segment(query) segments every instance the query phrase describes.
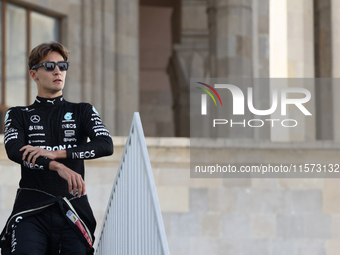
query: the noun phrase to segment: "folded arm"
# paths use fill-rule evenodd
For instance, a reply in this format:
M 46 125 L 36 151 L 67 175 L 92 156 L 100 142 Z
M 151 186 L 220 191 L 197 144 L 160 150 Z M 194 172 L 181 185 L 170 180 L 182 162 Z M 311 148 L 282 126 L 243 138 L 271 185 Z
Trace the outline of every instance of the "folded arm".
M 9 159 L 27 168 L 34 169 L 57 171 L 60 177 L 66 180 L 68 184 L 69 192 L 75 195 L 78 189 L 78 197 L 86 193 L 85 183 L 81 175 L 53 159 L 66 158 L 66 151 L 49 151 L 38 147 L 34 147 L 29 145 L 25 145 L 25 134 L 23 126 L 23 120 L 20 119 L 20 115 L 16 113 L 14 109 L 10 109 L 7 113 L 5 121 L 5 131 L 4 138 L 5 148 Z

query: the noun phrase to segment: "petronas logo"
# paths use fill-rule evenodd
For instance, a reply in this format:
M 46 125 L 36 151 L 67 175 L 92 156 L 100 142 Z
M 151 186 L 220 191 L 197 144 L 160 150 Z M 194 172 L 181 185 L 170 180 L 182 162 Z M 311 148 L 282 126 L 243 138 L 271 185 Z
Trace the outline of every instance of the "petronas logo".
M 72 114 L 74 114 L 69 112 L 65 114 L 64 117 L 65 120 L 71 120 L 72 118 Z

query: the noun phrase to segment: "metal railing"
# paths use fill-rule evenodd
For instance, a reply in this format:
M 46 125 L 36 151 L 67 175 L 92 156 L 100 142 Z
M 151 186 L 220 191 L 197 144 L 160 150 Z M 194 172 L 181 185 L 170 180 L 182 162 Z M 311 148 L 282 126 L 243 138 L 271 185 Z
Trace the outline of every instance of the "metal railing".
M 169 251 L 155 185 L 139 113 L 135 112 L 133 118 L 129 136 L 127 140 L 121 161 L 110 196 L 105 218 L 96 250 L 96 255 L 166 255 L 170 255 Z

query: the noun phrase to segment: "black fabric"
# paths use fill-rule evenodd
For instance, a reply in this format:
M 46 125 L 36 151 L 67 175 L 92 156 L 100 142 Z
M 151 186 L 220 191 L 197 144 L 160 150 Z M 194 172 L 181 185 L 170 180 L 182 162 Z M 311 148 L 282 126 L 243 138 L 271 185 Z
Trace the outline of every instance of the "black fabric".
M 55 150 L 66 149 L 67 153 L 67 159 L 57 160 L 84 177 L 84 159 L 92 159 L 113 154 L 113 146 L 111 137 L 109 132 L 103 124 L 99 115 L 92 105 L 85 103 L 76 104 L 65 101 L 62 96 L 54 99 L 37 98 L 34 104 L 28 107 L 18 107 L 10 108 L 7 113 L 5 119 L 5 128 L 4 141 L 7 154 L 10 159 L 17 163 L 21 164 L 21 173 L 20 188 L 32 188 L 47 192 L 54 195 L 64 195 L 68 194 L 68 188 L 66 180 L 62 179 L 56 171 L 49 171 L 49 164 L 51 160 L 43 157 L 38 158 L 35 165 L 28 165 L 26 160 L 22 160 L 22 156 L 23 152 L 19 152 L 20 148 L 26 145 L 38 146 L 48 150 Z M 89 136 L 91 142 L 86 142 Z
M 18 189 L 17 195 L 13 211 L 7 222 L 3 231 L 0 236 L 0 246 L 2 255 L 9 255 L 11 250 L 11 243 L 13 230 L 15 229 L 27 219 L 33 216 L 37 216 L 40 217 L 40 213 L 52 206 L 58 205 L 59 210 L 75 233 L 86 248 L 86 254 L 93 254 L 94 250 L 88 244 L 86 240 L 79 230 L 66 216 L 66 212 L 69 210 L 74 210 L 78 215 L 90 232 L 89 234 L 95 242 L 94 234 L 96 223 L 93 213 L 88 202 L 87 196 L 75 197 L 71 195 L 64 197 L 59 196 L 55 197 L 47 193 L 35 190 L 25 189 Z M 69 201 L 72 207 L 72 208 L 65 202 L 65 198 Z M 29 199 L 30 203 L 25 202 Z M 29 232 L 25 234 L 31 234 L 30 230 Z M 19 216 L 20 220 L 16 221 Z
M 11 239 L 11 254 L 16 255 L 21 255 L 25 254 L 30 255 L 46 255 L 44 254 L 53 255 L 61 254 L 70 255 L 86 255 L 86 248 L 77 235 L 75 231 L 71 228 L 60 209 L 58 204 L 54 204 L 38 214 L 27 217 L 26 219 L 18 224 L 16 228 L 12 230 Z
M 60 150 L 65 149 L 67 153 L 67 159 L 57 160 L 79 174 L 84 178 L 84 160 L 110 155 L 113 153 L 113 144 L 109 132 L 104 125 L 97 111 L 92 105 L 85 103 L 76 104 L 65 101 L 63 97 L 48 99 L 37 97 L 35 103 L 27 107 L 16 107 L 9 109 L 5 117 L 5 128 L 4 141 L 7 154 L 10 159 L 21 165 L 21 178 L 17 195 L 12 212 L 0 237 L 0 248 L 2 248 L 2 254 L 9 254 L 11 229 L 16 226 L 14 215 L 18 214 L 24 218 L 21 222 L 27 217 L 38 215 L 49 205 L 58 203 L 63 213 L 70 208 L 62 199 L 67 197 L 79 216 L 87 226 L 93 238 L 96 223 L 86 195 L 76 198 L 69 194 L 67 182 L 59 176 L 57 172 L 49 170 L 49 164 L 51 160 L 43 157 L 38 158 L 35 165 L 28 164 L 26 160 L 22 160 L 22 153 L 18 150 L 26 145 L 38 146 L 48 150 Z M 88 254 L 93 253 L 93 249 L 88 247 Z M 81 239 L 82 235 L 71 225 Z M 89 143 L 86 138 L 90 138 Z M 86 243 L 86 239 L 81 241 Z

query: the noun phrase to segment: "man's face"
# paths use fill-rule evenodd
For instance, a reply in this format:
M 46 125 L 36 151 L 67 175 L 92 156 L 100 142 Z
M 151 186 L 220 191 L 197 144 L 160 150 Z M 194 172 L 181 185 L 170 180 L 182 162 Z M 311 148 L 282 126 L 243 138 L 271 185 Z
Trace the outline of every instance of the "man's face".
M 53 71 L 46 71 L 44 67 L 41 67 L 36 70 L 31 70 L 30 73 L 31 77 L 36 81 L 38 88 L 38 96 L 48 98 L 56 97 L 62 95 L 62 89 L 63 89 L 66 76 L 66 71 L 60 71 L 57 65 Z M 47 61 L 51 61 L 55 62 L 64 61 L 63 57 L 57 51 L 52 51 L 38 63 L 42 63 Z

